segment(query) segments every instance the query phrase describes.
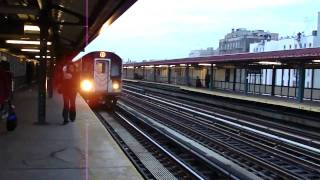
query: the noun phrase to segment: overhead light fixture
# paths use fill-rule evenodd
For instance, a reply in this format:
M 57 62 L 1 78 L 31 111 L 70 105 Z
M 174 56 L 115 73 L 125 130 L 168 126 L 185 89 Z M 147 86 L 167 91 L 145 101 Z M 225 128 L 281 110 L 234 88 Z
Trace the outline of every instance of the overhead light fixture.
M 24 25 L 24 31 L 40 31 L 40 30 L 39 26 L 29 25 Z
M 265 61 L 261 61 L 259 62 L 258 63 L 258 64 L 265 65 L 280 65 L 283 63 L 279 62 L 275 62 Z
M 320 60 L 313 60 L 312 62 L 316 63 L 320 63 Z
M 19 44 L 34 45 L 40 45 L 40 41 L 33 41 L 19 40 L 6 40 L 6 43 L 11 44 Z M 51 45 L 52 44 L 51 42 L 47 42 L 47 45 Z
M 170 67 L 175 67 L 177 65 L 170 65 Z
M 212 65 L 209 63 L 200 63 L 197 65 L 202 66 L 210 66 Z M 214 66 L 215 66 L 215 64 L 211 64 Z
M 39 56 L 35 56 L 35 58 L 39 59 L 41 57 Z M 51 56 L 46 56 L 46 58 L 51 58 Z M 42 56 L 42 58 L 45 58 L 45 56 Z
M 157 65 L 159 66 L 154 66 L 157 67 L 168 67 L 168 65 Z
M 38 49 L 21 49 L 21 51 L 28 52 L 40 52 L 40 50 Z M 48 49 L 47 52 L 50 52 Z

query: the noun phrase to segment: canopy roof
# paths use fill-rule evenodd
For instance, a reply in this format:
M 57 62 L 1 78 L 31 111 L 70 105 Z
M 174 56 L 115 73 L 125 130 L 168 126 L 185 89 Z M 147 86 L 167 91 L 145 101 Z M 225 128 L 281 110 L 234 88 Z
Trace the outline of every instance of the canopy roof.
M 316 60 L 320 59 L 320 48 L 309 48 L 305 49 L 298 49 L 292 50 L 276 51 L 256 53 L 242 53 L 238 54 L 220 55 L 204 57 L 186 58 L 166 60 L 148 61 L 136 63 L 126 63 L 125 66 L 140 66 L 161 65 L 169 65 L 184 64 L 207 63 L 212 63 L 216 64 L 221 63 L 247 63 L 261 61 L 286 61 L 303 62 L 307 62 L 312 60 Z
M 47 12 L 45 21 L 48 23 L 49 29 L 49 41 L 53 43 L 49 47 L 49 55 L 60 56 L 64 54 L 75 55 L 80 51 L 99 34 L 100 29 L 104 23 L 110 24 L 123 14 L 126 10 L 134 4 L 137 0 L 0 0 L 0 48 L 6 49 L 17 55 L 25 55 L 30 58 L 33 58 L 40 53 L 35 52 L 21 51 L 21 49 L 39 49 L 39 45 L 23 44 L 9 44 L 6 40 L 18 40 L 39 41 L 40 35 L 39 29 L 37 30 L 24 30 L 25 25 L 34 25 L 39 26 L 39 21 L 44 12 Z

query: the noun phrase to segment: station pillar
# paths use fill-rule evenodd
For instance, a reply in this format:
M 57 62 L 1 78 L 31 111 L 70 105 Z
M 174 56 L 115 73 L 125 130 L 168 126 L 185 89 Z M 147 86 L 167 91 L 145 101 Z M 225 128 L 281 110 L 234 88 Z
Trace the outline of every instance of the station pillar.
M 304 94 L 305 78 L 305 68 L 303 63 L 300 63 L 298 69 L 298 94 L 297 98 L 298 102 L 303 102 Z
M 46 95 L 47 91 L 46 86 L 46 81 L 47 61 L 47 45 L 49 32 L 48 34 L 49 27 L 48 20 L 49 15 L 48 12 L 50 12 L 46 9 L 42 9 L 40 13 L 39 21 L 40 31 L 40 61 L 39 74 L 38 95 L 38 121 L 35 123 L 41 125 L 46 124 Z
M 153 77 L 154 75 L 153 79 L 155 83 L 157 79 L 156 74 L 157 76 L 156 71 L 156 66 L 154 66 L 154 70 Z
M 213 66 L 214 68 L 213 64 L 211 64 L 210 69 L 210 82 L 209 86 L 210 90 L 213 90 L 214 86 L 214 81 L 213 83 L 214 80 L 213 75 L 214 71 Z
M 51 57 L 49 60 L 49 64 L 48 77 L 47 83 L 48 93 L 49 98 L 52 98 L 53 96 L 53 74 L 54 62 L 53 62 L 54 60 L 52 56 Z
M 189 86 L 191 85 L 190 82 L 189 67 L 189 64 L 186 64 L 185 75 L 185 77 L 186 85 Z
M 272 81 L 271 92 L 271 96 L 274 96 L 275 95 L 275 91 L 276 77 L 276 69 L 273 65 L 272 74 Z
M 168 84 L 171 84 L 171 68 L 169 64 L 168 66 L 168 75 L 167 73 L 168 79 Z
M 249 84 L 248 71 L 247 67 L 245 70 L 245 85 L 244 90 L 245 94 L 248 94 L 248 90 L 249 86 L 248 88 Z
M 143 78 L 141 79 L 145 80 L 145 67 L 144 65 L 142 71 L 143 69 Z
M 234 68 L 233 75 L 233 89 L 232 87 L 233 91 L 235 91 L 236 87 L 236 74 L 237 70 L 238 69 Z
M 128 78 L 128 66 L 125 70 L 126 78 Z
M 135 68 L 137 67 L 133 66 L 133 78 L 134 80 L 136 76 L 135 75 Z

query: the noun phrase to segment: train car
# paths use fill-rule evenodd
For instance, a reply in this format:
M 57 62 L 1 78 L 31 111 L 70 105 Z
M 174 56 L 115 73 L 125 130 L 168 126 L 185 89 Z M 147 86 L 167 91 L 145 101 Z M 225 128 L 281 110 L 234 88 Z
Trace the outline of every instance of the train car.
M 117 55 L 111 52 L 100 51 L 98 52 L 92 52 L 85 55 L 81 58 L 73 62 L 80 73 L 80 93 L 89 104 L 90 106 L 94 106 L 101 103 L 104 103 L 113 107 L 116 105 L 117 100 L 121 93 L 122 85 L 122 59 Z

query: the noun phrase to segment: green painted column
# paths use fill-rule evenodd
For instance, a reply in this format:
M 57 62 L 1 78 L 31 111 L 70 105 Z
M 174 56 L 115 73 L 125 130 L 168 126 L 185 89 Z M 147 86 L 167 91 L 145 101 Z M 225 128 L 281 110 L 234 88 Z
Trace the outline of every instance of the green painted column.
M 299 63 L 298 72 L 298 94 L 297 98 L 298 102 L 303 102 L 305 85 L 305 68 L 303 63 L 301 63 L 300 65 Z

